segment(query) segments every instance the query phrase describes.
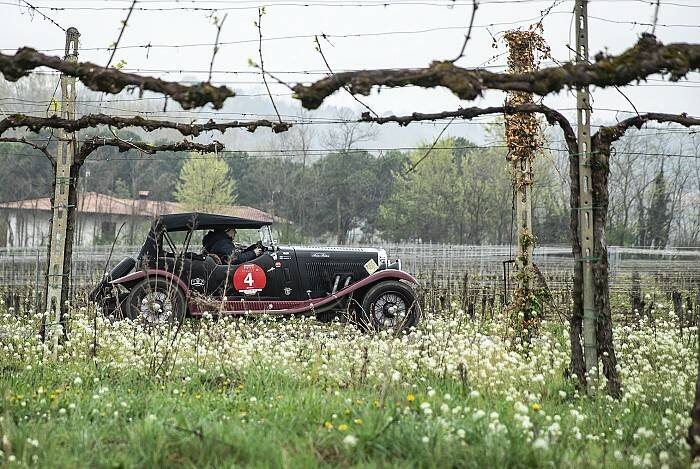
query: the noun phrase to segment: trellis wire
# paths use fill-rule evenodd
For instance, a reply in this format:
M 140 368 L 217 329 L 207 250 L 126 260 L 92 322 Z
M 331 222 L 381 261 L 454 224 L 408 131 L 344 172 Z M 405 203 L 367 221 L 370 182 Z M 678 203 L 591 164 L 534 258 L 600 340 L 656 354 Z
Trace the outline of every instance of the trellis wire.
M 510 259 L 511 248 L 506 245 L 483 245 L 477 246 L 428 243 L 383 243 L 391 259 L 401 258 L 404 269 L 423 283 L 429 282 L 433 288 L 450 289 L 461 284 L 466 274 L 474 287 L 503 287 L 503 262 Z M 700 248 L 672 248 L 661 250 L 657 249 L 611 246 L 609 250 L 611 288 L 613 292 L 630 290 L 632 284 L 631 275 L 636 271 L 641 275 L 643 285 L 651 285 L 663 291 L 700 285 Z M 34 248 L 0 248 L 0 286 L 10 287 L 31 286 L 35 283 L 37 264 L 42 274 L 46 264 L 45 253 Z M 570 248 L 566 246 L 542 246 L 535 249 L 535 262 L 547 281 L 550 290 L 557 291 L 570 288 L 573 263 Z M 74 248 L 72 269 L 74 286 L 79 287 L 89 287 L 101 276 L 103 267 L 109 255 L 109 246 Z M 112 257 L 115 264 L 121 258 L 139 252 L 139 246 L 117 246 Z M 37 263 L 38 252 L 42 255 Z

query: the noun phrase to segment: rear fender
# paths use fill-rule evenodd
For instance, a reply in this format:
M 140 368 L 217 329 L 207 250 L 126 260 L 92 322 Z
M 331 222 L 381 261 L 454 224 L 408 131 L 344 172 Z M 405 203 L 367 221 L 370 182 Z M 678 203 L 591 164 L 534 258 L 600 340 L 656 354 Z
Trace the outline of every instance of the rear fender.
M 178 285 L 187 298 L 189 295 L 189 288 L 179 277 L 167 271 L 158 269 L 150 269 L 145 271 L 137 271 L 120 278 L 114 280 L 110 283 L 115 286 L 118 285 L 131 286 L 141 280 L 147 278 L 159 277 L 167 279 Z

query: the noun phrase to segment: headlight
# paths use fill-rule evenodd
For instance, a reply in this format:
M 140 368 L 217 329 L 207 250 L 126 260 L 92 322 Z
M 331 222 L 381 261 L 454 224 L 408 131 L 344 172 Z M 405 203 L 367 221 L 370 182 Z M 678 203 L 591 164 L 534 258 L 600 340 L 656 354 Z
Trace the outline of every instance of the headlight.
M 388 260 L 388 258 L 386 250 L 382 248 L 381 247 L 378 251 L 378 265 L 382 265 L 382 263 L 387 264 Z

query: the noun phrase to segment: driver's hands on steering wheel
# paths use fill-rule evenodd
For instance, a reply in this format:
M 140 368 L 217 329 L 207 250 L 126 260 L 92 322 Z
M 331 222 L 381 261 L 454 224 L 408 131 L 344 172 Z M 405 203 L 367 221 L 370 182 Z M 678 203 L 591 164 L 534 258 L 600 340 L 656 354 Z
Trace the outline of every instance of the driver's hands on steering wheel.
M 267 249 L 263 246 L 261 241 L 257 241 L 256 243 L 252 244 L 245 248 L 242 252 L 246 252 L 253 251 L 255 252 L 256 256 L 259 256 Z

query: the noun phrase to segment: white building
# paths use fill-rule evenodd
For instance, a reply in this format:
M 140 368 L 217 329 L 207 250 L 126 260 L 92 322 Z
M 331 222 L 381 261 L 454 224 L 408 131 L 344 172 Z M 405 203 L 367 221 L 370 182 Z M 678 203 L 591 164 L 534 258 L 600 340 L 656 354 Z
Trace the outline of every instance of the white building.
M 87 192 L 79 196 L 77 211 L 77 223 L 74 241 L 76 246 L 86 246 L 110 243 L 123 222 L 124 224 L 119 237 L 120 243 L 138 244 L 143 238 L 154 217 L 159 214 L 168 214 L 188 211 L 175 202 L 148 200 L 148 192 L 141 192 L 141 199 L 124 199 L 94 192 Z M 51 213 L 51 198 L 39 198 L 4 203 L 0 203 L 0 247 L 36 247 L 46 245 L 49 237 L 49 225 Z M 272 216 L 260 210 L 244 206 L 227 206 L 216 209 L 215 213 L 262 220 L 271 220 Z

